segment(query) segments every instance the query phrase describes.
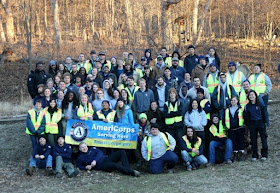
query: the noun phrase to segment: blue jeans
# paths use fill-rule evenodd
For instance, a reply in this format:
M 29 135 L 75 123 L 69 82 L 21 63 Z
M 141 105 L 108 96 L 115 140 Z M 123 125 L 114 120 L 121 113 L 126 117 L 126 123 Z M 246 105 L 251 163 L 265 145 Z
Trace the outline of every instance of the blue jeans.
M 44 168 L 48 167 L 52 167 L 52 157 L 50 154 L 47 158 L 43 159 L 35 158 L 32 156 L 31 155 L 30 162 L 29 166 L 32 167 Z
M 160 174 L 162 171 L 165 163 L 167 163 L 167 169 L 171 169 L 175 167 L 175 166 L 178 161 L 178 156 L 173 152 L 169 150 L 164 154 L 164 155 L 157 159 L 152 159 L 149 161 L 150 169 L 151 173 L 154 174 Z
M 228 139 L 221 141 L 211 141 L 209 147 L 209 163 L 215 163 L 215 150 L 217 147 L 221 147 L 221 146 L 225 145 L 225 161 L 229 161 L 231 158 L 232 151 L 233 147 L 231 139 L 228 138 Z
M 37 143 L 38 145 L 38 137 L 34 135 L 30 135 L 30 137 L 32 144 L 32 150 L 34 148 Z
M 196 164 L 201 165 L 205 165 L 208 161 L 204 155 L 200 155 L 193 157 L 185 150 L 184 149 L 181 153 L 183 160 L 186 162 L 192 163 L 193 162 Z

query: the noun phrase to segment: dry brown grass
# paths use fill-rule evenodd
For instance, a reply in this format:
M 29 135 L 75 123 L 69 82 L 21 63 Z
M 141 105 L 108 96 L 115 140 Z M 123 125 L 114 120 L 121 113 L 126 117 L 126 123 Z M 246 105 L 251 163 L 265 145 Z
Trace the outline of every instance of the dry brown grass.
M 22 104 L 17 103 L 2 101 L 0 101 L 0 116 L 9 116 L 14 115 L 12 116 L 26 114 L 29 109 L 32 108 L 32 100 L 30 99 L 25 99 Z

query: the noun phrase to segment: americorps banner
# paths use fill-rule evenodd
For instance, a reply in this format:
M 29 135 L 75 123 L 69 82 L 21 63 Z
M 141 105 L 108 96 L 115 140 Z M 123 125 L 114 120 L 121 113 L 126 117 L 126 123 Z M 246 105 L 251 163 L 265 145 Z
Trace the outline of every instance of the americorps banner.
M 106 123 L 102 121 L 84 121 L 72 119 L 67 121 L 67 126 L 65 139 L 67 144 L 79 145 L 80 142 L 85 142 L 88 146 L 105 147 L 113 148 L 130 149 L 136 149 L 137 145 L 137 136 L 139 125 L 137 124 L 126 124 L 114 122 L 112 123 Z

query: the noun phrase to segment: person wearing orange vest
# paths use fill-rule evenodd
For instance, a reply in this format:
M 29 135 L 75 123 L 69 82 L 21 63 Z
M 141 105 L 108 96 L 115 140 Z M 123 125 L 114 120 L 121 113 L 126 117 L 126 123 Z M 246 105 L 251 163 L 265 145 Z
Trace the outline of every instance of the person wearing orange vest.
M 46 121 L 45 132 L 47 135 L 47 139 L 49 144 L 53 147 L 54 147 L 58 138 L 58 134 L 61 133 L 62 125 L 57 124 L 60 122 L 60 121 L 62 117 L 62 110 L 57 107 L 57 104 L 55 99 L 53 98 L 51 98 L 48 106 L 44 109 L 45 119 Z
M 204 76 L 203 82 L 203 86 L 207 88 L 209 92 L 209 93 L 212 97 L 212 94 L 214 90 L 215 87 L 219 85 L 219 70 L 217 68 L 216 64 L 212 63 L 208 66 L 210 67 L 210 71 Z
M 186 135 L 183 136 L 180 142 L 181 152 L 182 158 L 186 163 L 186 168 L 188 171 L 193 170 L 195 170 L 197 166 L 203 165 L 207 164 L 208 161 L 203 154 L 202 142 L 201 138 L 197 137 L 197 136 L 193 128 L 192 127 L 188 127 L 186 131 Z
M 218 112 L 221 119 L 223 120 L 224 118 L 224 112 L 226 108 L 230 105 L 230 98 L 237 95 L 234 88 L 227 82 L 227 75 L 223 73 L 220 73 L 220 84 L 217 86 L 215 88 L 212 95 L 212 103 L 214 108 L 216 112 Z
M 215 155 L 216 149 L 216 148 L 220 147 L 225 146 L 225 163 L 228 164 L 232 164 L 231 158 L 232 152 L 232 143 L 231 139 L 227 137 L 227 130 L 223 125 L 222 120 L 220 120 L 218 115 L 217 114 L 213 114 L 211 118 L 211 119 L 213 123 L 209 129 L 211 133 L 211 141 L 209 147 L 209 162 L 207 165 L 207 166 L 211 166 L 215 164 L 216 158 L 216 153 Z
M 38 98 L 35 102 L 34 108 L 30 109 L 28 112 L 26 122 L 26 133 L 30 136 L 32 144 L 32 148 L 34 148 L 37 143 L 38 145 L 38 140 L 39 136 L 44 134 L 45 128 L 46 123 L 44 113 L 42 106 L 42 101 L 39 99 Z
M 232 140 L 233 144 L 233 152 L 234 156 L 233 161 L 244 161 L 245 159 L 244 148 L 245 150 L 244 139 L 245 130 L 244 126 L 243 109 L 239 104 L 237 95 L 231 98 L 231 106 L 225 110 L 225 117 L 224 124 L 228 130 L 229 138 Z
M 232 61 L 228 63 L 228 68 L 229 70 L 227 74 L 227 84 L 232 85 L 234 88 L 236 92 L 237 93 L 239 94 L 242 89 L 242 84 L 243 82 L 246 78 L 242 72 L 238 70 L 236 64 Z
M 141 151 L 143 158 L 147 161 L 149 161 L 150 169 L 151 173 L 154 174 L 158 174 L 162 173 L 164 165 L 165 164 L 167 164 L 167 168 L 168 172 L 172 173 L 174 171 L 170 170 L 175 167 L 175 165 L 178 161 L 178 157 L 173 151 L 176 145 L 176 142 L 174 138 L 168 133 L 163 133 L 159 131 L 159 127 L 156 123 L 151 126 L 151 135 L 145 137 L 143 141 L 142 142 Z
M 262 98 L 265 105 L 267 106 L 268 104 L 268 95 L 271 90 L 272 86 L 272 83 L 270 79 L 265 73 L 261 72 L 261 64 L 256 64 L 254 67 L 254 73 L 250 75 L 249 80 L 251 84 L 251 89 L 255 90 Z

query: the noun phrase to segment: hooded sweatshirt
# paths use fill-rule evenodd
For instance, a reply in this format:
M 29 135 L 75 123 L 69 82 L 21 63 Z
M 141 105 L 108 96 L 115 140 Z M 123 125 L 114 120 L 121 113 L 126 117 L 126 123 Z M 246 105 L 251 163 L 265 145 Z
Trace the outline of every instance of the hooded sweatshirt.
M 190 99 L 187 95 L 187 93 L 184 97 L 182 93 L 182 88 L 187 86 L 182 86 L 179 91 L 179 100 L 182 105 L 182 112 L 181 110 L 182 114 L 180 115 L 184 116 L 186 113 L 188 109 L 190 101 Z

